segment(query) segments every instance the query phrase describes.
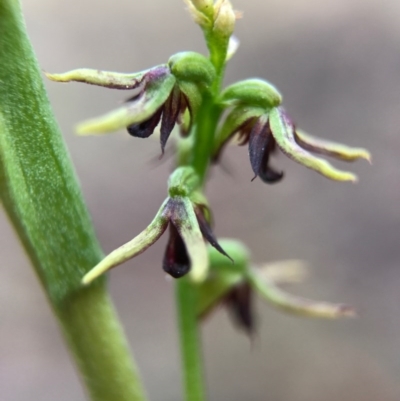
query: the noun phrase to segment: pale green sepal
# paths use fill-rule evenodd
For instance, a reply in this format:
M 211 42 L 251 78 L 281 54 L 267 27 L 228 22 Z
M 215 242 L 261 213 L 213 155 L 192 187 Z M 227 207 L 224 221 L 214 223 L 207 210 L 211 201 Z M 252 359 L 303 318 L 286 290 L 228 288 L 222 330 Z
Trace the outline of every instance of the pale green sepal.
M 308 276 L 307 263 L 301 260 L 292 259 L 294 260 L 282 260 L 273 262 L 269 262 L 260 266 L 257 266 L 258 275 L 263 279 L 274 282 L 276 284 L 290 284 L 303 282 Z
M 212 84 L 216 75 L 215 69 L 209 59 L 202 55 L 196 52 L 182 52 L 171 56 L 168 62 L 171 72 L 177 79 L 179 81 L 187 81 L 208 86 Z
M 127 127 L 132 124 L 140 123 L 150 118 L 165 102 L 168 98 L 176 82 L 174 75 L 165 75 L 167 76 L 150 81 L 147 85 L 143 94 L 136 100 L 128 102 L 118 109 L 97 118 L 85 121 L 77 126 L 77 133 L 81 135 L 94 134 L 103 134 L 112 132 Z
M 282 96 L 272 84 L 260 79 L 249 79 L 240 81 L 229 86 L 220 94 L 220 102 L 227 106 L 231 105 L 240 104 L 268 109 L 278 106 L 282 103 Z
M 228 115 L 217 133 L 214 141 L 213 150 L 213 158 L 217 157 L 220 152 L 222 148 L 226 143 L 234 134 L 240 130 L 243 125 L 249 120 L 253 118 L 257 118 L 266 113 L 263 108 L 236 106 Z
M 274 282 L 263 279 L 256 270 L 252 269 L 248 271 L 248 279 L 252 287 L 266 300 L 279 309 L 289 313 L 305 317 L 316 318 L 333 319 L 345 317 L 355 317 L 356 315 L 355 310 L 348 305 L 314 301 L 304 298 L 295 296 L 287 293 L 278 287 Z
M 118 248 L 105 257 L 103 260 L 87 273 L 82 279 L 82 284 L 87 285 L 91 283 L 95 279 L 112 268 L 117 266 L 134 257 L 140 254 L 157 241 L 167 228 L 169 219 L 170 212 L 166 206 L 169 200 L 170 199 L 166 199 L 153 220 L 148 227 L 132 240 Z
M 187 81 L 179 81 L 178 84 L 180 89 L 185 96 L 187 100 L 190 113 L 190 119 L 189 130 L 191 125 L 195 120 L 200 107 L 202 103 L 202 94 L 199 86 L 195 83 Z
M 185 197 L 177 198 L 174 199 L 182 205 L 177 205 L 174 212 L 171 216 L 171 221 L 175 226 L 185 245 L 191 264 L 191 268 L 189 274 L 190 279 L 194 282 L 203 282 L 207 276 L 209 265 L 207 248 L 202 234 L 191 201 Z
M 44 73 L 50 80 L 58 82 L 73 82 L 71 81 L 79 82 L 116 89 L 132 89 L 136 88 L 142 84 L 146 75 L 151 70 L 147 70 L 136 73 L 126 73 L 128 74 L 88 69 L 77 69 L 64 73 L 58 74 Z
M 314 156 L 300 146 L 296 141 L 293 125 L 289 122 L 281 108 L 273 108 L 269 114 L 269 122 L 272 134 L 281 150 L 289 157 L 295 161 L 317 172 L 330 179 L 338 181 L 346 181 L 357 182 L 357 177 L 352 173 L 338 170 L 325 160 Z
M 193 192 L 199 185 L 200 181 L 195 171 L 192 167 L 187 166 L 183 166 L 177 168 L 170 176 L 168 180 L 168 186 L 169 196 L 172 198 L 179 196 L 185 197 L 189 197 Z
M 358 159 L 364 159 L 371 163 L 371 154 L 367 149 L 351 147 L 331 141 L 330 141 L 314 137 L 309 134 L 305 132 L 300 130 L 296 130 L 295 134 L 295 138 L 298 144 L 305 149 L 315 153 L 318 153 L 346 161 L 354 161 Z

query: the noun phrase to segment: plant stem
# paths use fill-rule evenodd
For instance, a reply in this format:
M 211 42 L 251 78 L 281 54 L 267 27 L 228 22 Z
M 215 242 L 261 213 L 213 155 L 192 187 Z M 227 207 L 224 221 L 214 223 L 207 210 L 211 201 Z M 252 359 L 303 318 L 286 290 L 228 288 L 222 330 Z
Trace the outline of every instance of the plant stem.
M 195 139 L 192 154 L 192 166 L 196 171 L 200 179 L 202 184 L 204 184 L 206 177 L 211 155 L 212 153 L 214 136 L 217 128 L 218 122 L 221 112 L 219 106 L 215 104 L 213 96 L 209 93 L 205 93 L 202 104 L 198 113 L 197 124 L 195 128 Z
M 136 370 L 129 357 L 126 342 L 107 295 L 104 278 L 90 287 L 82 288 L 80 282 L 82 276 L 103 257 L 98 243 L 68 155 L 44 89 L 36 59 L 26 33 L 19 2 L 15 0 L 0 0 L 0 199 L 32 263 L 61 326 L 92 400 L 101 401 L 144 401 L 143 391 Z
M 176 281 L 176 299 L 181 349 L 183 368 L 183 376 L 185 392 L 185 401 L 205 401 L 205 390 L 202 366 L 202 350 L 200 338 L 199 327 L 197 317 L 197 310 L 196 293 L 193 288 L 191 283 L 186 276 Z
M 180 341 L 183 366 L 186 401 L 205 401 L 205 390 L 202 366 L 202 352 L 199 329 L 197 294 L 193 285 L 185 276 L 176 282 L 176 300 L 179 324 Z M 217 101 L 224 75 L 227 45 L 218 48 L 216 39 L 206 35 L 210 52 L 210 59 L 216 70 L 216 78 L 209 92 L 203 93 L 203 100 L 197 116 L 194 134 L 194 144 L 192 148 L 192 157 L 191 164 L 200 178 L 201 186 L 204 186 L 212 153 L 214 138 L 222 111 Z

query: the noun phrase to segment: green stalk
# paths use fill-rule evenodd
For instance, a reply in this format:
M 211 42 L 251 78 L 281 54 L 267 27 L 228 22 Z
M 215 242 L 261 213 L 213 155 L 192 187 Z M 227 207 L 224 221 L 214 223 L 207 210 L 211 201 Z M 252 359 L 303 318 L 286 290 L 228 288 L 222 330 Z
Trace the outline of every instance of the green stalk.
M 180 278 L 176 284 L 176 298 L 179 326 L 180 341 L 183 365 L 185 394 L 186 401 L 205 401 L 205 389 L 202 364 L 202 350 L 199 331 L 198 310 L 198 304 L 196 298 L 196 290 L 187 278 Z M 222 111 L 217 101 L 224 75 L 227 46 L 217 47 L 215 38 L 206 35 L 210 52 L 210 59 L 217 72 L 215 80 L 210 91 L 204 93 L 202 103 L 196 120 L 191 164 L 197 173 L 201 181 L 201 185 L 204 186 L 211 158 L 214 138 Z M 209 40 L 213 41 L 211 46 Z
M 203 186 L 206 178 L 213 147 L 213 142 L 219 119 L 221 112 L 221 110 L 219 106 L 215 104 L 213 94 L 207 93 L 203 96 L 203 101 L 198 113 L 197 123 L 194 131 L 195 138 L 194 145 L 192 149 L 192 165 L 199 177 Z
M 15 0 L 0 0 L 0 199 L 28 255 L 42 284 L 52 308 L 57 316 L 88 392 L 94 401 L 141 401 L 145 399 L 135 366 L 131 362 L 126 341 L 107 295 L 104 279 L 89 287 L 83 288 L 80 283 L 82 276 L 103 257 L 97 240 L 68 155 L 45 92 L 38 65 L 26 33 L 19 2 Z
M 178 316 L 178 321 L 183 369 L 183 377 L 185 392 L 185 401 L 205 401 L 205 389 L 202 362 L 202 351 L 197 314 L 197 310 L 196 293 L 193 288 L 191 283 L 186 276 L 176 281 L 176 300 Z

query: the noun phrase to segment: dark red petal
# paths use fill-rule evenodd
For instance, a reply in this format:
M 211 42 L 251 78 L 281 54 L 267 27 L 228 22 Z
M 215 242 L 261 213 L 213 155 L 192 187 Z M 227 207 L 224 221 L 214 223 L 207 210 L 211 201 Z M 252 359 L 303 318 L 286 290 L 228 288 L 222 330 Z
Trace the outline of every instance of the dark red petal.
M 198 207 L 195 210 L 197 219 L 199 224 L 200 230 L 205 239 L 218 251 L 222 254 L 228 258 L 234 263 L 233 259 L 229 256 L 219 244 L 216 239 L 213 233 L 211 228 L 203 214 Z
M 160 141 L 161 145 L 162 153 L 164 153 L 164 149 L 169 136 L 173 129 L 177 120 L 180 109 L 181 98 L 181 94 L 177 86 L 172 90 L 172 91 L 165 105 L 162 117 Z
M 162 106 L 156 113 L 147 120 L 140 123 L 130 125 L 127 128 L 128 133 L 132 136 L 140 138 L 148 138 L 154 131 L 160 120 L 163 109 Z
M 240 328 L 244 329 L 248 334 L 252 334 L 255 328 L 255 324 L 253 310 L 253 300 L 251 286 L 247 283 L 242 283 L 237 286 L 226 296 L 225 301 L 234 321 L 238 326 Z
M 249 154 L 251 166 L 255 175 L 254 179 L 258 176 L 261 170 L 263 163 L 265 159 L 265 155 L 268 151 L 268 146 L 273 139 L 267 121 L 262 121 L 265 119 L 258 119 L 254 125 L 250 133 L 249 142 Z
M 272 135 L 268 122 L 264 122 L 263 120 L 259 119 L 254 126 L 250 134 L 249 143 L 249 155 L 252 168 L 255 175 L 252 180 L 259 176 L 263 182 L 270 184 L 278 182 L 282 179 L 284 175 L 283 172 L 278 172 L 269 166 L 269 155 L 274 152 L 276 145 L 275 140 Z
M 284 176 L 284 172 L 280 171 L 280 172 L 276 171 L 268 165 L 268 161 L 262 168 L 262 171 L 259 172 L 259 176 L 262 181 L 268 184 L 272 184 L 281 181 Z
M 169 238 L 165 252 L 163 262 L 163 270 L 170 275 L 175 278 L 179 278 L 183 276 L 189 272 L 190 268 L 190 260 L 187 253 L 186 247 L 175 226 L 172 223 L 169 225 L 170 229 L 170 234 Z
M 213 155 L 212 162 L 215 164 L 219 162 L 223 151 L 231 139 L 237 134 L 238 136 L 238 146 L 242 146 L 247 144 L 249 140 L 250 134 L 255 121 L 255 117 L 251 117 L 245 121 L 232 132 L 230 134 L 226 139 L 220 146 L 217 152 Z

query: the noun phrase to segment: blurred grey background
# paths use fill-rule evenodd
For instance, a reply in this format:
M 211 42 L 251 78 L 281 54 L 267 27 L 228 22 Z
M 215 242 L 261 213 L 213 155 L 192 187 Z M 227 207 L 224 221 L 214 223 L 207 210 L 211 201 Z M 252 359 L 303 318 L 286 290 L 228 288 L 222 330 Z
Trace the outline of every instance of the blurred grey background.
M 361 177 L 358 185 L 334 183 L 280 156 L 275 165 L 284 169 L 287 177 L 278 186 L 266 186 L 259 181 L 249 182 L 252 177 L 246 148 L 231 148 L 224 158 L 232 173 L 232 177 L 215 168 L 207 190 L 215 214 L 217 235 L 240 238 L 250 246 L 255 263 L 295 257 L 309 261 L 312 275 L 306 283 L 289 288 L 292 292 L 317 299 L 346 302 L 356 306 L 361 318 L 334 322 L 305 320 L 278 313 L 263 302 L 257 302 L 259 332 L 253 346 L 243 334 L 234 330 L 224 310 L 217 311 L 204 324 L 203 334 L 209 396 L 212 401 L 395 401 L 400 399 L 400 165 L 400 3 L 396 0 L 268 0 L 237 0 L 233 3 L 245 16 L 237 24 L 236 33 L 242 45 L 227 69 L 226 83 L 252 76 L 267 78 L 283 92 L 286 109 L 303 129 L 318 136 L 370 149 L 373 155 L 373 167 L 362 161 L 348 167 Z M 134 72 L 166 61 L 171 54 L 183 50 L 206 51 L 200 30 L 192 22 L 182 1 L 91 0 L 67 1 L 35 0 L 23 2 L 28 29 L 42 69 L 57 72 L 82 67 Z M 161 165 L 154 162 L 160 151 L 157 142 L 131 139 L 124 133 L 99 138 L 74 136 L 73 127 L 80 120 L 106 112 L 126 97 L 126 93 L 77 84 L 63 85 L 45 82 L 80 180 L 100 240 L 106 253 L 134 236 L 147 225 L 166 195 L 166 181 L 172 165 L 170 160 Z M 0 399 L 8 401 L 83 401 L 85 397 L 44 296 L 4 213 L 0 215 L 2 267 L 0 271 Z M 180 374 L 172 283 L 164 277 L 161 266 L 165 237 L 155 247 L 110 274 L 110 289 L 136 357 L 152 401 L 176 401 L 181 399 Z

